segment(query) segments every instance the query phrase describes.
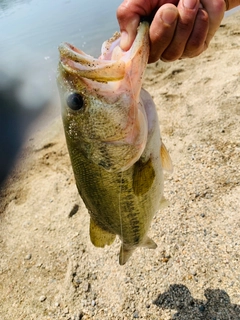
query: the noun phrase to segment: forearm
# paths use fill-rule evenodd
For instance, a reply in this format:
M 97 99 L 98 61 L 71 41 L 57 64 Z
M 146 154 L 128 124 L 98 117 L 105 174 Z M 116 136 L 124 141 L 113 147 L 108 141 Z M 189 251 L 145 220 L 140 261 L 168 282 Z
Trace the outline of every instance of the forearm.
M 229 10 L 236 7 L 240 5 L 240 0 L 225 0 L 226 6 L 226 10 Z

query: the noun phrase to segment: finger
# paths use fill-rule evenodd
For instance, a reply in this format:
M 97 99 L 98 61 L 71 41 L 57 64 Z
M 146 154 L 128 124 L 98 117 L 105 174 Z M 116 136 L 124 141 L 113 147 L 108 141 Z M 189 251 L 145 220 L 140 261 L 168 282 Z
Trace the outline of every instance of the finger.
M 151 46 L 149 59 L 149 63 L 155 62 L 160 58 L 162 54 L 170 44 L 172 40 L 177 22 L 178 16 L 178 12 L 177 8 L 173 5 L 169 4 L 166 4 L 161 7 L 157 11 L 153 20 L 150 26 L 149 34 L 150 36 L 150 46 Z
M 139 24 L 140 20 L 141 17 L 148 16 L 149 13 L 150 15 L 151 9 L 150 5 L 151 1 L 146 2 L 142 0 L 137 0 L 139 1 L 134 0 L 130 1 L 131 0 L 124 0 L 122 4 L 118 7 L 117 12 L 117 18 L 119 23 L 121 34 L 121 40 L 120 45 L 123 50 L 128 50 L 132 44 L 136 36 L 137 28 Z
M 226 7 L 225 1 L 223 0 L 211 0 L 213 1 L 205 0 L 201 0 L 201 2 L 203 6 L 206 10 L 208 14 L 209 18 L 209 28 L 208 33 L 205 44 L 206 48 L 208 46 L 212 38 L 219 27 L 221 22 L 223 18 Z
M 179 0 L 153 0 L 149 1 L 143 0 L 124 0 L 122 4 L 118 7 L 117 12 L 117 18 L 119 23 L 121 34 L 121 40 L 120 45 L 123 50 L 128 50 L 131 46 L 136 36 L 137 28 L 142 17 L 152 18 L 157 10 L 166 2 L 171 3 L 177 4 Z
M 124 15 L 124 11 L 127 9 L 122 6 L 118 8 L 117 15 L 118 20 L 119 22 L 121 34 L 121 39 L 120 44 L 121 48 L 125 51 L 129 50 L 136 36 L 137 30 L 140 21 L 140 17 L 137 13 L 132 13 L 128 15 Z
M 206 48 L 205 42 L 207 37 L 209 25 L 209 21 L 207 12 L 203 9 L 199 9 L 196 17 L 194 27 L 190 36 L 188 40 L 184 51 L 182 55 L 182 57 L 188 57 L 190 58 L 198 56 L 199 54 L 203 52 Z
M 185 49 L 186 44 L 192 32 L 194 25 L 196 16 L 198 12 L 199 6 L 199 0 L 180 0 L 178 7 L 179 17 L 174 36 L 172 41 L 169 46 L 162 55 L 162 59 L 168 61 L 173 61 L 179 59 L 182 55 Z

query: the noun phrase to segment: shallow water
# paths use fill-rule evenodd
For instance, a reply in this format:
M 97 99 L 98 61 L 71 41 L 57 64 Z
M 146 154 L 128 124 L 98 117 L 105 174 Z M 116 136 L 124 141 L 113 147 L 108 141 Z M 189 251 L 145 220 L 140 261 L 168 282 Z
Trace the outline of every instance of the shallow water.
M 26 82 L 32 82 L 34 87 L 39 86 L 44 96 L 55 95 L 56 88 L 55 83 L 56 71 L 58 59 L 58 45 L 62 42 L 66 41 L 71 43 L 82 49 L 93 56 L 99 56 L 102 42 L 111 36 L 118 29 L 118 25 L 116 17 L 116 9 L 122 0 L 103 0 L 99 1 L 79 0 L 55 0 L 51 1 L 45 0 L 0 0 L 0 42 L 1 46 L 0 55 L 0 69 L 14 77 L 20 78 L 24 78 Z
M 0 3 L 0 28 L 5 31 L 0 33 L 0 41 L 5 44 L 1 49 L 1 57 L 7 55 L 9 60 L 16 57 L 20 54 L 27 52 L 32 53 L 32 57 L 29 56 L 30 61 L 34 60 L 39 62 L 34 56 L 51 59 L 53 61 L 57 61 L 58 54 L 57 47 L 62 41 L 68 41 L 85 50 L 93 55 L 98 55 L 100 48 L 100 44 L 118 28 L 116 16 L 116 9 L 122 0 L 104 0 L 100 1 L 76 0 L 57 0 L 52 1 L 44 0 L 2 0 Z

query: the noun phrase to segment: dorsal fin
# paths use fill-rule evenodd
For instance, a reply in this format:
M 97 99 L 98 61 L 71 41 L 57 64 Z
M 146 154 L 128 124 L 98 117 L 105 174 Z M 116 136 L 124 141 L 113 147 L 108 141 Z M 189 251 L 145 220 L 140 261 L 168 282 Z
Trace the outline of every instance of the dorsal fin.
M 172 173 L 173 169 L 172 161 L 169 154 L 167 149 L 163 142 L 161 143 L 160 156 L 161 160 L 163 169 L 171 173 Z

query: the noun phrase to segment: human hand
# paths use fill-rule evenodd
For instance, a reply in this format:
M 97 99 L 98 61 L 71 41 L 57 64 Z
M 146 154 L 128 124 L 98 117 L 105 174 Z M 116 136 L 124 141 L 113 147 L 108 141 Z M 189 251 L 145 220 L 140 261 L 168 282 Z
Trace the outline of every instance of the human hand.
M 200 54 L 206 49 L 219 26 L 223 17 L 226 6 L 224 0 L 200 0 L 183 0 L 124 0 L 117 10 L 117 17 L 119 22 L 121 34 L 121 41 L 120 45 L 123 50 L 128 50 L 131 46 L 136 35 L 137 28 L 142 17 L 146 17 L 151 19 L 151 23 L 149 32 L 150 40 L 150 50 L 149 63 L 154 62 L 160 59 L 164 61 L 173 61 L 181 58 L 194 57 Z

